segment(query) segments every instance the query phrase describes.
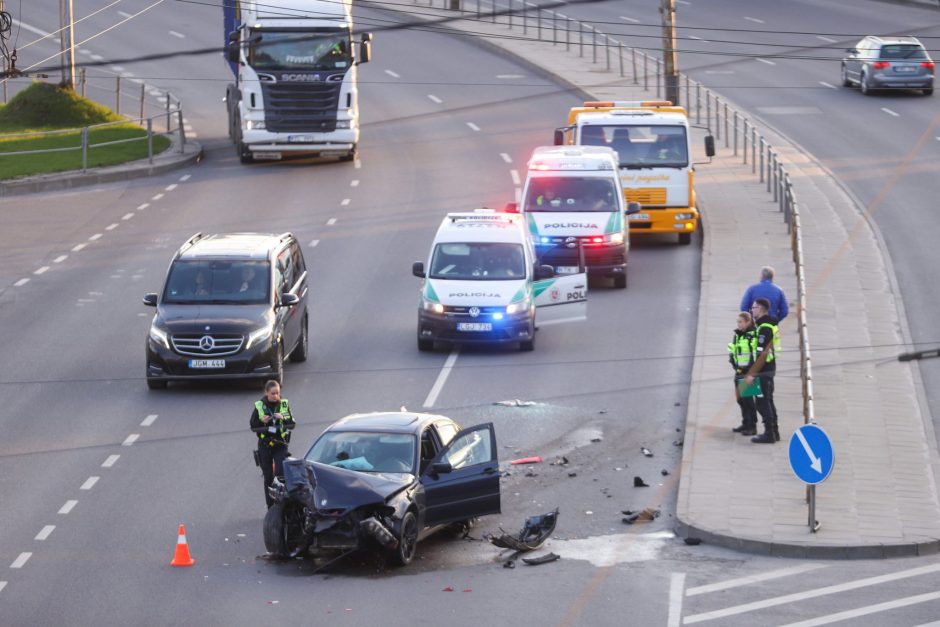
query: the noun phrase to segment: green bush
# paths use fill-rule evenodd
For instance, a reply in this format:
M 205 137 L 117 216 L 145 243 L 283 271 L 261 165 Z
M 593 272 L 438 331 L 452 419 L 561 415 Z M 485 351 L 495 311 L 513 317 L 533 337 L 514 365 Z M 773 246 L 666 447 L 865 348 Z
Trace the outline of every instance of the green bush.
M 23 130 L 72 128 L 108 122 L 119 121 L 124 119 L 106 107 L 82 97 L 71 90 L 47 83 L 35 82 L 12 98 L 7 105 L 0 108 L 0 132 L 11 132 Z

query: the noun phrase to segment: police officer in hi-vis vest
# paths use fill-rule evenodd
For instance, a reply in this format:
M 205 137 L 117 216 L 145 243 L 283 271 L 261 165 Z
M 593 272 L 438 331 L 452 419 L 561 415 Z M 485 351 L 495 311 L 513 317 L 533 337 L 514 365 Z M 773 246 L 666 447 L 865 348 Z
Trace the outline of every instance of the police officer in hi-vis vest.
M 756 435 L 757 421 L 756 399 L 752 396 L 741 397 L 741 383 L 756 359 L 755 349 L 756 337 L 756 330 L 750 313 L 741 311 L 737 317 L 737 324 L 732 341 L 728 345 L 729 359 L 734 370 L 734 380 L 737 401 L 741 410 L 742 424 L 732 429 L 733 432 L 749 436 Z
M 291 415 L 287 399 L 282 399 L 280 395 L 280 385 L 274 379 L 265 383 L 265 394 L 263 398 L 255 402 L 250 421 L 251 430 L 257 434 L 258 442 L 256 460 L 263 472 L 266 505 L 270 508 L 274 503 L 268 492 L 268 487 L 272 485 L 275 475 L 283 476 L 282 463 L 288 455 L 288 446 L 290 439 L 290 432 L 296 425 Z

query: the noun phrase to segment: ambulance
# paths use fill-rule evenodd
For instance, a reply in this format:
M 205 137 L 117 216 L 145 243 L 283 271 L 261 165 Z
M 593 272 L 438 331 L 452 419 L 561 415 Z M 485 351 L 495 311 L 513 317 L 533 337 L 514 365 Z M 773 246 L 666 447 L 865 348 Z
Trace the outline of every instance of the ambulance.
M 599 146 L 613 149 L 618 154 L 618 167 L 626 200 L 640 203 L 643 209 L 629 217 L 629 234 L 677 234 L 679 244 L 689 244 L 698 226 L 699 217 L 694 186 L 694 165 L 691 159 L 692 152 L 690 126 L 686 110 L 667 101 L 609 101 L 605 102 L 584 102 L 582 106 L 569 109 L 568 126 L 556 129 L 554 139 L 555 145 Z M 704 138 L 705 155 L 710 158 L 715 154 L 713 137 L 709 135 Z
M 414 261 L 412 273 L 423 280 L 418 315 L 417 344 L 420 351 L 432 351 L 436 342 L 444 344 L 489 343 L 517 343 L 522 351 L 534 350 L 536 328 L 549 324 L 586 320 L 587 277 L 583 272 L 557 277 L 551 267 L 539 264 L 521 215 L 480 209 L 473 211 L 447 214 L 438 229 L 426 261 Z
M 608 147 L 589 146 L 537 147 L 528 163 L 528 171 L 519 206 L 509 205 L 508 210 L 518 210 L 523 215 L 540 263 L 552 266 L 557 275 L 575 274 L 585 271 L 590 275 L 612 278 L 615 288 L 627 287 L 627 262 L 629 245 L 624 216 L 640 210 L 637 205 L 627 210 L 617 166 L 617 154 Z

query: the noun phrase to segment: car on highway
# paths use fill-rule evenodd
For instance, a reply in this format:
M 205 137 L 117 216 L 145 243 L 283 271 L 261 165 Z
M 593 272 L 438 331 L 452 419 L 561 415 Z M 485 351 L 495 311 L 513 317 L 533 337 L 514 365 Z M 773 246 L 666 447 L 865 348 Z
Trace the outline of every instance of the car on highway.
M 275 234 L 247 233 L 205 235 L 197 232 L 175 252 L 168 268 L 161 293 L 145 294 L 143 304 L 156 308 L 146 342 L 146 378 L 149 389 L 166 388 L 168 381 L 189 380 L 244 379 L 283 380 L 285 358 L 298 363 L 306 360 L 308 348 L 307 270 L 299 243 L 291 233 Z
M 877 89 L 920 89 L 925 96 L 932 96 L 933 90 L 935 65 L 921 42 L 915 37 L 890 37 L 866 36 L 853 47 L 848 49 L 841 65 L 841 79 L 844 87 L 858 85 L 863 94 L 870 95 Z
M 286 557 L 314 556 L 335 558 L 362 549 L 376 549 L 385 553 L 389 563 L 402 566 L 413 561 L 418 541 L 445 527 L 465 528 L 476 517 L 500 512 L 500 477 L 495 431 L 491 422 L 464 429 L 445 416 L 404 411 L 351 414 L 330 425 L 316 440 L 303 459 L 289 458 L 284 462 L 284 477 L 268 489 L 276 501 L 264 517 L 263 532 L 265 547 L 271 555 Z

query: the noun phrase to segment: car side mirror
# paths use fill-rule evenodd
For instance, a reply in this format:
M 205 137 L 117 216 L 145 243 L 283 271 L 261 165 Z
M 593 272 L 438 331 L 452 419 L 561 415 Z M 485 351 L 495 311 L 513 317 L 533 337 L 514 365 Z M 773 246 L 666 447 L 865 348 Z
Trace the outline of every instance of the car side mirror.
M 413 275 L 420 278 L 425 278 L 426 275 L 424 267 L 423 262 L 417 261 L 413 263 L 412 270 Z
M 554 132 L 553 141 L 554 145 L 563 145 L 564 141 L 564 132 L 560 129 L 556 129 Z
M 357 63 L 359 64 L 368 63 L 371 59 L 371 33 L 365 33 L 359 47 L 359 53 Z
M 240 50 L 239 41 L 239 35 L 238 31 L 232 31 L 228 37 L 228 43 L 226 47 L 227 60 L 234 63 L 239 63 Z
M 146 293 L 143 298 L 142 301 L 144 305 L 149 306 L 156 307 L 158 299 L 158 295 L 155 293 Z
M 643 209 L 640 203 L 635 201 L 627 202 L 627 208 L 624 213 L 626 215 L 631 215 L 639 213 Z
M 857 49 L 855 48 L 850 48 L 846 49 L 847 54 L 848 53 L 853 54 L 857 53 Z
M 453 469 L 452 465 L 448 462 L 436 462 L 431 465 L 431 472 L 435 474 L 446 474 L 451 473 Z
M 291 293 L 286 293 L 281 295 L 279 302 L 280 307 L 289 307 L 294 306 L 300 303 L 300 299 L 298 295 Z
M 704 139 L 705 152 L 707 157 L 712 157 L 716 154 L 714 137 L 711 135 L 707 135 Z
M 503 210 L 507 213 L 519 213 L 518 207 L 518 203 L 510 202 L 511 203 L 506 203 Z
M 536 265 L 534 270 L 535 280 L 541 280 L 553 278 L 555 275 L 554 268 L 549 265 Z

